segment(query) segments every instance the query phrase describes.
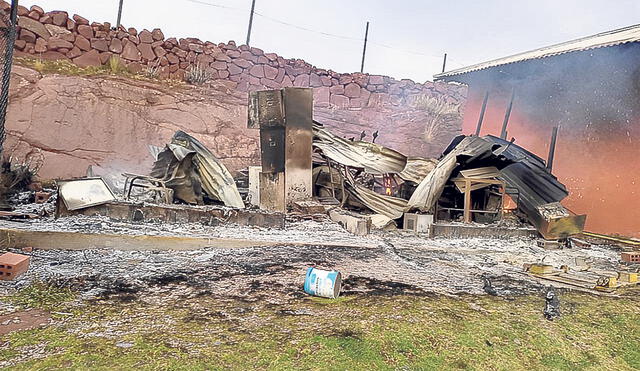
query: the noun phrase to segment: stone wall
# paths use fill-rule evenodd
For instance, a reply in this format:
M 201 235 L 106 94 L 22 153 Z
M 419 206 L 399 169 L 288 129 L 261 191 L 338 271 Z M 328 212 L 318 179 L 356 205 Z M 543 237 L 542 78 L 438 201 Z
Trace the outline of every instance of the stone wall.
M 197 65 L 208 73 L 209 81 L 198 88 L 201 92 L 189 91 L 205 101 L 219 95 L 206 96 L 210 91 L 223 92 L 234 97 L 233 102 L 238 107 L 226 106 L 238 115 L 228 120 L 237 126 L 236 132 L 244 132 L 246 123 L 246 96 L 248 91 L 293 86 L 314 88 L 314 117 L 342 136 L 359 138 L 362 131 L 366 134 L 365 140 L 371 140 L 373 131 L 379 134 L 377 142 L 394 148 L 408 155 L 436 156 L 454 135 L 460 133 L 466 89 L 458 85 L 428 82 L 422 84 L 407 80 L 396 80 L 386 76 L 357 73 L 340 73 L 315 67 L 300 59 L 286 59 L 273 53 L 266 53 L 260 49 L 243 45 L 238 46 L 232 41 L 217 44 L 193 38 L 166 38 L 160 29 L 138 31 L 132 28 L 113 29 L 109 23 L 92 23 L 78 15 L 69 16 L 65 11 L 46 12 L 36 5 L 28 9 L 21 6 L 18 12 L 18 38 L 15 45 L 16 56 L 56 60 L 67 60 L 81 67 L 106 65 L 114 55 L 131 73 L 154 74 L 159 84 L 148 84 L 118 80 L 118 84 L 146 86 L 155 85 L 151 90 L 160 89 L 164 97 L 174 94 L 159 87 L 162 79 L 183 80 L 190 69 Z M 105 88 L 93 78 L 54 77 L 68 86 L 65 93 L 49 85 L 53 77 L 31 76 L 31 93 L 43 88 L 45 98 L 53 94 L 67 94 L 73 89 L 68 82 L 84 85 L 88 89 L 70 92 L 77 100 L 85 100 L 81 95 L 102 94 L 91 90 Z M 220 121 L 209 113 L 193 122 L 191 127 L 173 110 L 164 110 L 165 117 L 155 116 L 164 128 L 181 128 L 192 133 L 208 135 Z M 15 109 L 41 111 L 37 101 L 18 95 L 14 89 L 10 106 L 8 128 L 12 126 L 11 118 L 24 115 Z M 247 161 L 231 161 L 233 169 L 245 166 L 256 159 L 257 142 L 252 142 L 251 156 L 235 156 Z M 98 116 L 105 112 L 92 112 L 93 107 L 85 105 L 83 114 L 79 105 L 72 108 L 89 121 L 106 119 Z M 140 143 L 161 144 L 171 136 L 164 132 L 161 136 L 139 137 Z M 54 152 L 65 144 L 50 143 L 47 151 Z M 25 144 L 31 134 L 24 132 L 20 136 Z M 9 4 L 0 1 L 2 11 L 8 12 Z M 67 126 L 87 124 L 80 122 L 67 122 Z M 76 169 L 59 175 L 78 174 Z M 45 168 L 43 172 L 49 176 L 54 174 Z M 172 120 L 183 120 L 183 125 Z M 98 163 L 93 152 L 93 163 Z M 84 150 L 92 150 L 84 145 Z

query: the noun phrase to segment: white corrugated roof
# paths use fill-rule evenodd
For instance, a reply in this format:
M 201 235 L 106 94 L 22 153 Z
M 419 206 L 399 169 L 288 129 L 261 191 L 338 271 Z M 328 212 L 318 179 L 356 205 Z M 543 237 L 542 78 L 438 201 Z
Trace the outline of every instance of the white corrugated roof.
M 614 46 L 631 42 L 636 42 L 640 41 L 640 24 L 605 32 L 594 35 L 549 46 L 493 60 L 434 75 L 434 79 L 441 79 L 446 77 L 458 75 L 481 70 L 507 64 L 520 62 L 533 59 L 538 59 L 567 53 L 577 51 L 581 51 L 604 47 Z

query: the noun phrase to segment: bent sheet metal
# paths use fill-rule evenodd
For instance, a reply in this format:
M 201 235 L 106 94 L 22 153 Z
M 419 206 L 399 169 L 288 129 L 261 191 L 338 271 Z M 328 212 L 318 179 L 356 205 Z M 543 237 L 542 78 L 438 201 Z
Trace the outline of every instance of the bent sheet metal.
M 173 137 L 171 143 L 167 145 L 163 151 L 158 154 L 158 158 L 154 165 L 151 176 L 167 180 L 167 185 L 174 190 L 175 196 L 188 203 L 202 204 L 203 193 L 209 198 L 223 202 L 227 207 L 244 208 L 244 204 L 236 186 L 234 179 L 226 168 L 209 150 L 196 139 L 182 131 L 177 131 Z
M 435 168 L 418 186 L 410 199 L 406 210 L 417 209 L 423 211 L 432 210 L 454 170 L 475 169 L 476 173 L 481 168 L 490 165 L 496 168 L 500 177 L 507 185 L 507 193 L 517 200 L 518 208 L 546 239 L 566 238 L 583 230 L 586 215 L 574 215 L 558 203 L 569 195 L 566 188 L 547 168 L 543 159 L 517 145 L 490 135 L 485 137 L 469 136 L 457 136 L 444 152 L 443 157 Z M 552 218 L 546 218 L 544 212 L 552 206 L 557 215 Z
M 319 123 L 314 121 L 313 129 L 314 133 L 313 146 L 321 150 L 324 155 L 333 161 L 345 166 L 364 169 L 365 172 L 372 174 L 396 174 L 404 180 L 419 183 L 435 167 L 437 160 L 418 157 L 408 157 L 392 149 L 371 142 L 347 140 L 333 134 L 327 130 Z

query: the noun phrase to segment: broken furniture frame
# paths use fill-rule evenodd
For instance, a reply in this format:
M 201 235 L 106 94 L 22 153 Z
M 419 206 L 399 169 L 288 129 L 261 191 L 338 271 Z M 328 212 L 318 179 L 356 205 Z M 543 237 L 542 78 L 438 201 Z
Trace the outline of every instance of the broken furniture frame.
M 463 211 L 463 219 L 465 223 L 472 223 L 472 214 L 477 213 L 485 213 L 499 214 L 501 219 L 503 216 L 503 212 L 504 196 L 506 192 L 506 186 L 504 181 L 493 179 L 475 179 L 460 177 L 452 179 L 454 183 L 458 182 L 463 184 L 464 188 L 464 204 L 463 208 L 441 207 L 436 203 L 436 210 L 435 214 L 437 217 L 437 210 L 444 210 L 449 212 L 454 211 Z M 497 210 L 478 210 L 472 209 L 472 202 L 471 191 L 483 188 L 492 185 L 496 185 L 500 186 L 500 203 Z
M 167 186 L 167 182 L 171 179 L 166 180 L 155 178 L 149 176 L 127 173 L 123 173 L 125 180 L 123 189 L 123 193 L 125 197 L 125 200 L 130 200 L 133 187 L 141 188 L 155 192 L 163 202 L 169 204 L 173 203 L 173 190 Z M 141 180 L 149 184 L 141 183 L 136 183 L 137 180 Z
M 345 193 L 344 188 L 344 181 L 340 175 L 340 182 L 335 184 L 332 168 L 332 163 L 330 157 L 322 156 L 325 158 L 328 168 L 329 168 L 330 186 L 332 197 L 333 198 L 328 201 L 332 204 L 340 204 L 342 207 L 346 201 Z M 336 197 L 335 186 L 339 185 L 341 190 L 342 200 L 338 201 Z M 314 183 L 315 185 L 315 180 Z

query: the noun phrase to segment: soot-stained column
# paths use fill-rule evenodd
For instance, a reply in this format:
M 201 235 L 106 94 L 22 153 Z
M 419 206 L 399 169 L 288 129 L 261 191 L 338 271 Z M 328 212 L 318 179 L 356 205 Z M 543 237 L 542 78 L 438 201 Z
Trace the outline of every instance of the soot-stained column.
M 311 158 L 313 134 L 312 129 L 312 114 L 313 100 L 312 89 L 306 88 L 286 88 L 282 90 L 275 90 L 251 92 L 249 96 L 249 115 L 248 128 L 260 128 L 261 161 L 262 171 L 259 178 L 260 202 L 260 208 L 267 210 L 285 212 L 294 202 L 310 199 L 312 195 L 312 185 Z

